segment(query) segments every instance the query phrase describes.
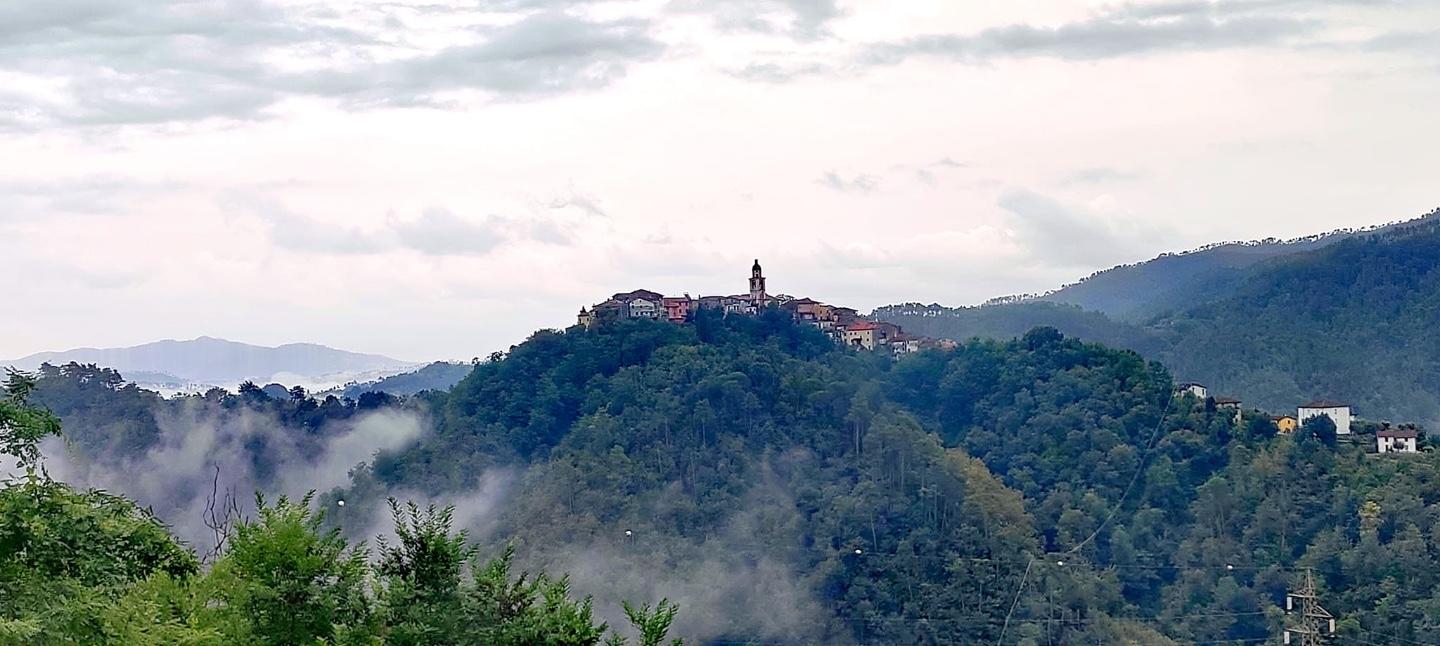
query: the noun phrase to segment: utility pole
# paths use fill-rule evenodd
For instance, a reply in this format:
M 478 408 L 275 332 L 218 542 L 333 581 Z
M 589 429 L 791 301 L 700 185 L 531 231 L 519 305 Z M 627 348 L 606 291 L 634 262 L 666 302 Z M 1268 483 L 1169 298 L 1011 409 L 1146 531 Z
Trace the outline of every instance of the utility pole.
M 1298 646 L 1323 646 L 1327 636 L 1335 634 L 1335 618 L 1319 604 L 1318 597 L 1313 577 L 1313 570 L 1307 569 L 1299 592 L 1287 593 L 1286 602 L 1287 613 L 1297 610 L 1298 605 L 1299 615 L 1293 620 L 1288 622 L 1284 632 L 1283 644 L 1292 645 L 1292 635 L 1298 636 Z

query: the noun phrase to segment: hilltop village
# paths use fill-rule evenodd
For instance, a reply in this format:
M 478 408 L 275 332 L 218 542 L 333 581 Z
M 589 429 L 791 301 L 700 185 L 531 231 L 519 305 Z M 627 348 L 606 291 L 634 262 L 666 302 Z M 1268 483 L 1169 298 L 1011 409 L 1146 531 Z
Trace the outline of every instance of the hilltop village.
M 939 340 L 905 333 L 899 325 L 870 319 L 861 315 L 853 308 L 834 306 L 808 298 L 798 298 L 782 294 L 769 294 L 761 265 L 756 258 L 751 268 L 748 294 L 691 297 L 688 293 L 675 297 L 644 289 L 616 294 L 589 308 L 581 307 L 576 324 L 587 328 L 608 321 L 629 318 L 664 320 L 679 324 L 687 323 L 698 310 L 711 309 L 730 314 L 756 314 L 768 308 L 777 308 L 788 313 L 796 319 L 814 326 L 832 337 L 838 345 L 865 350 L 889 352 L 897 356 L 932 348 L 955 348 L 956 342 L 949 340 Z
M 957 345 L 953 340 L 932 338 L 905 333 L 899 325 L 862 316 L 855 309 L 827 304 L 816 300 L 769 293 L 761 265 L 756 258 L 751 268 L 748 293 L 694 297 L 688 293 L 675 297 L 644 289 L 618 293 L 588 308 L 581 307 L 576 324 L 586 328 L 616 320 L 631 318 L 663 320 L 678 324 L 688 323 L 698 310 L 716 309 L 727 315 L 755 315 L 768 308 L 776 308 L 828 334 L 837 344 L 861 350 L 889 352 L 896 357 L 932 348 L 951 349 Z M 1350 404 L 1326 400 L 1318 400 L 1298 406 L 1295 415 L 1272 415 L 1264 412 L 1280 434 L 1292 434 L 1313 418 L 1326 416 L 1334 423 L 1336 438 L 1351 441 L 1373 435 L 1376 453 L 1417 453 L 1423 432 L 1415 423 L 1393 426 L 1387 422 L 1370 422 L 1354 418 Z M 1177 395 L 1192 395 L 1197 404 L 1233 412 L 1236 426 L 1244 421 L 1243 401 L 1230 397 L 1212 396 L 1205 385 L 1191 382 L 1178 385 Z

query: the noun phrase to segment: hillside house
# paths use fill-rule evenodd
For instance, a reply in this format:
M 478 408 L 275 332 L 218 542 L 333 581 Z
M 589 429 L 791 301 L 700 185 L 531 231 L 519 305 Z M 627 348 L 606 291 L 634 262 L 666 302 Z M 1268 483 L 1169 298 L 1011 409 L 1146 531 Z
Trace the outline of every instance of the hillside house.
M 1299 406 L 1297 417 L 1299 424 L 1303 425 L 1309 419 L 1323 415 L 1327 415 L 1335 423 L 1337 435 L 1351 435 L 1351 427 L 1352 417 L 1350 405 L 1343 403 L 1327 400 L 1318 400 Z
M 588 329 L 594 322 L 594 315 L 582 306 L 577 318 L 577 324 Z
M 1190 382 L 1180 384 L 1177 388 L 1177 392 L 1184 393 L 1188 392 L 1200 400 L 1205 400 L 1209 395 L 1207 387 L 1202 384 Z
M 696 303 L 687 293 L 682 297 L 666 297 L 662 298 L 662 305 L 667 320 L 674 323 L 682 323 L 688 320 Z
M 1239 424 L 1242 420 L 1242 415 L 1243 405 L 1242 401 L 1234 398 L 1221 396 L 1223 397 L 1215 397 L 1213 400 L 1217 410 L 1233 411 L 1235 424 Z
M 873 351 L 877 344 L 877 328 L 875 324 L 868 321 L 858 321 L 839 329 L 842 342 L 846 347 L 855 347 Z
M 893 339 L 903 335 L 901 327 L 892 323 L 881 321 L 872 321 L 876 328 L 876 341 L 877 345 L 889 345 Z
M 1280 434 L 1289 434 L 1294 432 L 1299 426 L 1297 419 L 1294 416 L 1283 415 L 1279 416 L 1272 416 L 1272 420 L 1275 424 Z
M 1377 453 L 1403 452 L 1408 453 L 1418 453 L 1418 445 L 1419 429 L 1413 425 L 1404 425 L 1392 429 L 1388 424 L 1376 433 Z
M 898 333 L 887 341 L 893 354 L 898 357 L 907 354 L 919 352 L 927 347 L 924 338 L 918 337 L 902 333 Z
M 846 326 L 858 320 L 859 316 L 858 311 L 853 308 L 845 307 L 834 307 L 832 310 L 832 317 L 837 325 L 841 327 Z
M 591 313 L 593 322 L 611 321 L 626 316 L 627 309 L 624 304 L 617 300 L 612 298 L 604 301 L 593 306 Z
M 663 296 L 656 292 L 641 289 L 630 292 L 614 294 L 610 300 L 621 304 L 620 316 L 626 318 L 636 318 L 659 319 L 664 314 L 663 301 Z

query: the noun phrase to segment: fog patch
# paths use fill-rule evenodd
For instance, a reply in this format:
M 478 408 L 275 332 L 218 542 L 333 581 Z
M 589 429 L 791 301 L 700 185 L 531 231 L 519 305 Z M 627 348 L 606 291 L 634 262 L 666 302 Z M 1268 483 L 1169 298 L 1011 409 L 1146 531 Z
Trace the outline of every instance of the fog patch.
M 290 495 L 299 495 L 309 490 L 326 491 L 349 484 L 349 472 L 357 464 L 368 461 L 379 451 L 395 451 L 409 446 L 421 433 L 421 421 L 415 413 L 391 409 L 384 409 L 362 416 L 353 422 L 349 429 L 331 438 L 320 456 L 302 469 L 285 469 L 280 479 L 285 483 L 281 490 Z
M 466 531 L 470 540 L 476 543 L 493 533 L 504 502 L 517 476 L 515 468 L 492 468 L 481 475 L 477 487 L 468 491 L 430 496 L 415 490 L 401 489 L 393 490 L 388 494 L 402 504 L 413 503 L 423 509 L 431 505 L 439 509 L 454 507 L 451 527 L 454 532 Z M 386 499 L 376 499 L 373 504 L 365 530 L 350 536 L 375 544 L 381 540 L 393 545 L 397 542 L 391 510 Z M 372 558 L 378 553 L 372 552 Z
M 624 600 L 636 605 L 666 598 L 681 605 L 670 634 L 696 643 L 740 638 L 789 643 L 829 643 L 849 641 L 848 632 L 834 623 L 833 615 L 815 595 L 813 582 L 800 575 L 795 564 L 802 562 L 801 530 L 802 518 L 788 489 L 768 468 L 762 468 L 763 477 L 745 496 L 740 509 L 714 535 L 698 543 L 666 533 L 668 528 L 625 527 L 583 546 L 536 546 L 542 557 L 526 559 L 527 568 L 543 569 L 555 575 L 569 574 L 574 595 L 594 597 L 596 615 L 624 634 L 631 629 L 621 607 Z M 661 501 L 684 495 L 678 490 L 660 496 Z
M 156 415 L 161 437 L 144 455 L 114 461 L 87 457 L 65 445 L 61 438 L 49 438 L 42 443 L 43 465 L 51 477 L 79 488 L 94 488 L 122 494 L 151 509 L 180 539 L 203 554 L 215 546 L 214 530 L 206 524 L 208 505 L 223 505 L 228 496 L 242 515 L 252 515 L 257 491 L 271 499 L 281 495 L 299 497 L 311 490 L 323 491 L 347 483 L 350 467 L 371 458 L 377 451 L 403 449 L 420 435 L 422 423 L 416 413 L 389 409 L 331 422 L 314 434 L 298 428 L 287 428 L 272 414 L 241 408 L 221 412 L 199 399 L 189 399 L 175 411 Z

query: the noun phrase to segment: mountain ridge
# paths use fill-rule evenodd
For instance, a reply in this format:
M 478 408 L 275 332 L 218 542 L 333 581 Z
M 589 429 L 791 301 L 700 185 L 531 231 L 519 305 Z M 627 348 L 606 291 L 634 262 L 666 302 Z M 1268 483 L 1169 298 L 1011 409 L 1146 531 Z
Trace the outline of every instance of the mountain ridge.
M 875 309 L 875 316 L 923 334 L 956 338 L 1014 338 L 1035 325 L 1052 326 L 1064 333 L 1136 351 L 1162 362 L 1180 378 L 1207 383 L 1214 390 L 1272 410 L 1284 410 L 1309 399 L 1338 397 L 1359 405 L 1363 415 L 1440 424 L 1440 385 L 1431 374 L 1440 363 L 1440 348 L 1428 333 L 1440 303 L 1440 219 L 1434 211 L 1424 217 L 1349 234 L 1317 248 L 1260 259 L 1244 267 L 1216 270 L 1193 280 L 1177 292 L 1133 290 L 1129 312 L 1150 311 L 1144 318 L 1120 316 L 1075 304 L 1034 299 L 958 308 L 904 303 Z M 1132 273 L 1155 271 L 1158 260 L 1127 267 Z M 1154 276 L 1139 282 L 1163 283 Z
M 289 343 L 276 346 L 263 346 L 208 336 L 199 336 L 188 340 L 164 339 L 133 346 L 108 348 L 82 347 L 59 351 L 42 351 L 15 359 L 0 361 L 0 365 L 8 365 L 24 370 L 33 370 L 43 363 L 59 364 L 71 362 L 102 365 L 122 372 L 159 374 L 190 382 L 221 384 L 248 379 L 267 379 L 276 375 L 294 375 L 312 379 L 345 373 L 357 373 L 405 369 L 418 364 L 378 354 L 353 352 L 314 343 Z

